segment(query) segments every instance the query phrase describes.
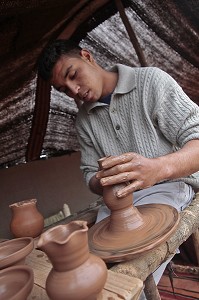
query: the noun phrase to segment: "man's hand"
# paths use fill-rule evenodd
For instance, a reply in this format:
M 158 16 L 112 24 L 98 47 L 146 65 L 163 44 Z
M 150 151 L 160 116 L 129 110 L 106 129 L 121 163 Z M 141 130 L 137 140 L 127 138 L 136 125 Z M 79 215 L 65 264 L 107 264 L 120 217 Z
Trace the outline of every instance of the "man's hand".
M 102 170 L 97 172 L 95 180 L 98 181 L 98 185 L 106 186 L 126 182 L 130 184 L 118 191 L 117 196 L 120 198 L 137 190 L 146 188 L 163 181 L 176 179 L 193 174 L 199 170 L 199 139 L 196 140 L 192 140 L 186 143 L 180 150 L 166 155 L 155 158 L 147 158 L 133 152 L 127 153 L 117 156 L 109 156 L 101 161 Z
M 143 156 L 136 153 L 131 152 L 127 153 L 117 156 L 110 156 L 104 159 L 101 164 L 103 169 L 96 173 L 96 178 L 100 180 L 101 185 L 104 186 L 116 184 L 124 182 L 130 183 L 125 187 L 118 191 L 117 196 L 119 197 L 123 197 L 137 190 L 143 189 L 151 186 L 157 183 L 161 179 L 161 166 L 158 158 L 154 158 L 152 159 L 143 157 Z

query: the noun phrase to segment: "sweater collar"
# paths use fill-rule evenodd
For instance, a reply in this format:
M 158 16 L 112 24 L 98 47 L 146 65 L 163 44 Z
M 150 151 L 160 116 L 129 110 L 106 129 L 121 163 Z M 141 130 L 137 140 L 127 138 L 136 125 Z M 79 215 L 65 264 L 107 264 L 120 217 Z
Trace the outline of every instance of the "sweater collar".
M 136 87 L 135 76 L 135 69 L 131 67 L 120 64 L 117 64 L 110 69 L 110 71 L 114 72 L 118 72 L 118 81 L 116 87 L 114 91 L 114 94 L 123 94 L 127 93 L 131 91 Z
M 120 64 L 117 64 L 110 69 L 111 72 L 118 72 L 118 81 L 112 96 L 113 98 L 115 94 L 124 94 L 129 92 L 135 88 L 136 87 L 135 76 L 135 72 L 134 68 Z M 104 106 L 108 105 L 108 104 L 97 101 L 98 102 L 90 103 L 84 103 L 83 105 L 88 113 L 90 113 L 93 108 L 100 106 Z

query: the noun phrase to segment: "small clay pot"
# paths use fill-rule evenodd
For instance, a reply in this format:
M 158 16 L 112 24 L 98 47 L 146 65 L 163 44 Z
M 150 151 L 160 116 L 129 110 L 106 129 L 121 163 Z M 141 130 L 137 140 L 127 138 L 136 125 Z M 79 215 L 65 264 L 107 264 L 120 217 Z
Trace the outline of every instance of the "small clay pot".
M 107 276 L 107 269 L 105 264 L 102 259 L 90 253 L 88 246 L 88 234 L 87 236 L 88 229 L 86 221 L 73 221 L 65 225 L 59 225 L 46 231 L 41 235 L 37 245 L 37 248 L 45 252 L 51 262 L 53 267 L 48 275 L 46 282 L 46 290 L 50 299 L 55 300 L 94 300 L 99 299 L 102 290 L 105 284 Z
M 0 269 L 19 264 L 25 264 L 25 260 L 27 255 L 33 250 L 34 246 L 34 242 L 33 238 L 29 237 L 25 237 L 23 238 L 18 238 L 10 240 L 5 241 L 0 243 Z
M 36 206 L 37 200 L 35 199 L 29 199 L 31 200 L 26 200 L 15 203 L 14 203 L 8 206 L 12 209 L 12 218 L 10 224 L 10 229 L 12 233 L 15 237 L 32 237 L 34 238 L 40 235 L 44 227 L 44 219 L 40 212 L 38 210 Z
M 0 299 L 3 300 L 26 300 L 28 296 L 31 292 L 34 284 L 34 277 L 32 269 L 28 266 L 23 265 L 19 265 L 17 266 L 12 266 L 0 271 Z

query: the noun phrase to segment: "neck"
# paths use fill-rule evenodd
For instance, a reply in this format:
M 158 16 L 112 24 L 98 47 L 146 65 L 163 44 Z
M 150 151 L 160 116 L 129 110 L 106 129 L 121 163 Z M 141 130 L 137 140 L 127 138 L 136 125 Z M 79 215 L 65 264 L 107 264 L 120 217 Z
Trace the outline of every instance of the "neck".
M 104 97 L 110 94 L 111 93 L 112 93 L 115 88 L 117 84 L 118 78 L 118 73 L 114 72 L 104 71 L 105 72 L 104 75 L 104 85 L 103 92 L 102 96 Z

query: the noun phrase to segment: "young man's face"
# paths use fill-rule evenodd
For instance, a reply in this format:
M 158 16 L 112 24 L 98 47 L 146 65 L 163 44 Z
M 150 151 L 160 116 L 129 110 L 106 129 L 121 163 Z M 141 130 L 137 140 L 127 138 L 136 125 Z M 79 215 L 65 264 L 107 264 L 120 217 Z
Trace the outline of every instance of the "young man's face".
M 80 100 L 84 102 L 94 102 L 99 100 L 103 95 L 103 78 L 102 74 L 93 59 L 90 53 L 86 50 L 82 50 L 79 57 L 62 56 L 55 65 L 53 69 L 51 83 L 57 90 L 64 93 L 78 102 Z

